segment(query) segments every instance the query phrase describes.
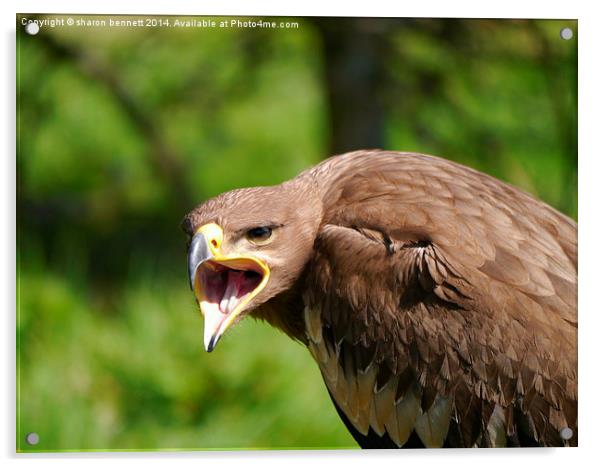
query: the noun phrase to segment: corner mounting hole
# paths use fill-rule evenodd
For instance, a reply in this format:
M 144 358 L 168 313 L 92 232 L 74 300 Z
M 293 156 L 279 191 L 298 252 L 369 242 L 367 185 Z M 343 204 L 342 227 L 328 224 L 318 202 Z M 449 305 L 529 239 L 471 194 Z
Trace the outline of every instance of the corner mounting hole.
M 27 434 L 25 439 L 27 443 L 28 444 L 34 446 L 32 445 L 37 445 L 39 442 L 39 436 L 38 434 L 34 432 L 31 432 Z
M 564 27 L 566 28 L 562 28 L 560 32 L 560 37 L 563 39 L 568 41 L 569 40 L 573 38 L 573 30 L 570 28 L 568 27 Z
M 38 24 L 34 22 L 30 22 L 25 25 L 25 31 L 30 35 L 35 35 L 39 33 L 40 28 Z
M 573 436 L 573 431 L 572 429 L 568 427 L 565 427 L 560 430 L 560 437 L 564 440 L 570 440 Z

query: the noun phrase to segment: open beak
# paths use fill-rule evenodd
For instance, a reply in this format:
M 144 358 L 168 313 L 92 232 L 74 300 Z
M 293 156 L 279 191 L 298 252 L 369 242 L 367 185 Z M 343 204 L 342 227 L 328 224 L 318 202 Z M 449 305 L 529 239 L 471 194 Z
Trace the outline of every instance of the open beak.
M 221 248 L 223 237 L 223 230 L 215 223 L 205 225 L 198 229 L 191 242 L 188 255 L 188 265 L 190 285 L 200 306 L 201 311 L 204 316 L 204 344 L 207 352 L 211 352 L 225 331 L 246 307 L 251 300 L 263 289 L 268 282 L 270 271 L 267 265 L 259 259 L 252 256 L 235 254 L 222 255 Z

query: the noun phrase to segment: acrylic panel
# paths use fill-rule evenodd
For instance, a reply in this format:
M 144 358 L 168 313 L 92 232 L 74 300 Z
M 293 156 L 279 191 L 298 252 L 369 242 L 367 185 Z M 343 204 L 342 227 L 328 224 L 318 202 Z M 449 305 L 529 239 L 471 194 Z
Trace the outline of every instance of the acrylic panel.
M 480 19 L 53 15 L 19 14 L 17 18 L 17 452 L 142 450 L 319 449 L 538 446 L 577 446 L 577 20 Z

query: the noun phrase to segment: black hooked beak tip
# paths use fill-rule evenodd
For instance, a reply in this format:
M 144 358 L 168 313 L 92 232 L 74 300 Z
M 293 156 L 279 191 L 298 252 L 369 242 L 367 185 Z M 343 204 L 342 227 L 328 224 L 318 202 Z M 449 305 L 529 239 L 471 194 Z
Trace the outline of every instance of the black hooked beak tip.
M 194 284 L 198 267 L 204 262 L 213 257 L 213 255 L 210 250 L 208 243 L 203 233 L 200 232 L 195 234 L 191 242 L 188 253 L 188 262 L 189 282 L 191 290 L 194 292 Z

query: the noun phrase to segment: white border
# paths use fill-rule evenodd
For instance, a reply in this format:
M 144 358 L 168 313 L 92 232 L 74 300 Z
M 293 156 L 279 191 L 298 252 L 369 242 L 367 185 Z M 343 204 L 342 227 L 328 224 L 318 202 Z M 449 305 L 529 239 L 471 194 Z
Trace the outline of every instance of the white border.
M 9 464 L 29 465 L 39 459 L 54 465 L 89 463 L 104 466 L 108 460 L 115 466 L 176 461 L 197 466 L 201 463 L 238 465 L 241 461 L 264 467 L 286 464 L 294 466 L 323 461 L 330 463 L 343 462 L 353 465 L 363 465 L 370 461 L 401 464 L 417 462 L 422 466 L 435 465 L 502 465 L 541 462 L 551 466 L 578 463 L 588 464 L 599 456 L 597 450 L 601 428 L 600 390 L 601 386 L 600 337 L 602 311 L 599 304 L 600 238 L 602 230 L 599 213 L 602 209 L 601 118 L 602 101 L 599 88 L 602 78 L 600 58 L 600 18 L 595 9 L 595 1 L 580 0 L 562 1 L 540 1 L 510 0 L 494 2 L 461 0 L 447 1 L 405 1 L 333 2 L 306 0 L 296 3 L 256 0 L 189 2 L 175 0 L 165 1 L 90 1 L 64 0 L 48 2 L 24 0 L 11 6 L 2 1 L 3 44 L 2 51 L 2 90 L 5 107 L 0 114 L 2 119 L 2 139 L 5 149 L 2 159 L 2 221 L 0 249 L 2 296 L 5 300 L 1 367 L 3 418 L 0 428 L 1 454 Z M 260 452 L 128 453 L 15 455 L 15 446 L 15 318 L 15 180 L 15 42 L 14 37 L 16 12 L 171 14 L 321 16 L 382 16 L 579 18 L 579 244 L 580 258 L 579 301 L 579 404 L 579 449 L 465 450 L 391 453 L 387 452 L 324 452 L 271 451 Z
M 375 0 L 367 2 L 306 0 L 294 3 L 262 0 L 247 2 L 243 0 L 231 1 L 212 0 L 196 3 L 179 0 L 169 2 L 153 0 L 143 2 L 127 1 L 98 1 L 56 0 L 49 2 L 34 0 L 21 0 L 18 5 L 20 12 L 59 13 L 111 13 L 162 14 L 251 15 L 275 15 L 298 16 L 308 15 L 321 16 L 366 16 L 467 17 L 493 17 L 557 18 L 564 19 L 576 18 L 581 9 L 580 2 L 506 0 L 502 2 L 482 2 L 462 0 L 450 1 L 441 0 L 403 1 L 393 2 L 381 0 Z

